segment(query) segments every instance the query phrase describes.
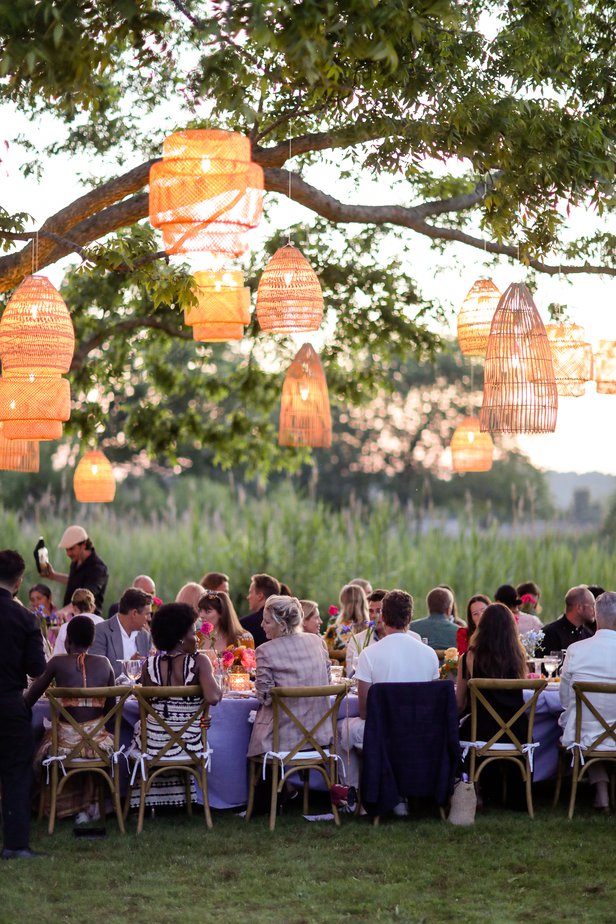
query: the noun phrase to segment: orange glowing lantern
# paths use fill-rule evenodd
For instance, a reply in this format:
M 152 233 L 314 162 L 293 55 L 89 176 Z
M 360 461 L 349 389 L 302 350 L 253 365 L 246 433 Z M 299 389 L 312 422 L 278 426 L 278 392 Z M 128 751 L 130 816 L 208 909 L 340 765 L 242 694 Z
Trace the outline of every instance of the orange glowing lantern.
M 461 351 L 464 355 L 477 356 L 485 356 L 491 325 L 501 294 L 491 279 L 479 279 L 473 285 L 467 294 L 462 304 L 457 321 L 457 334 Z
M 198 304 L 185 310 L 185 323 L 193 327 L 194 340 L 208 342 L 217 342 L 243 339 L 244 328 L 250 321 L 250 288 L 243 286 L 244 278 L 243 273 L 238 271 L 225 270 L 217 272 L 198 271 L 194 275 Z
M 16 290 L 7 305 L 0 321 L 0 354 L 3 372 L 0 382 L 0 420 L 4 421 L 4 436 L 9 439 L 58 439 L 62 433 L 62 421 L 68 420 L 70 415 L 70 387 L 68 381 L 60 376 L 69 371 L 74 349 L 74 330 L 66 304 L 50 281 L 45 276 L 28 276 Z
M 116 488 L 116 483 L 111 464 L 104 454 L 99 450 L 91 450 L 86 452 L 79 462 L 75 470 L 73 485 L 77 501 L 88 503 L 98 502 L 103 503 L 112 502 L 115 496 Z
M 450 444 L 452 459 L 452 467 L 455 472 L 484 472 L 492 469 L 494 445 L 489 433 L 481 433 L 479 421 L 476 417 L 466 417 L 455 430 Z
M 304 446 L 330 448 L 332 440 L 332 426 L 327 384 L 320 359 L 310 344 L 304 344 L 298 352 L 288 370 L 283 384 L 279 432 L 279 444 L 283 446 Z
M 20 472 L 38 472 L 40 467 L 39 446 L 38 441 L 13 440 L 7 439 L 3 433 L 2 423 L 0 426 L 0 470 Z
M 550 344 L 558 395 L 575 397 L 584 395 L 586 382 L 592 380 L 593 374 L 592 347 L 585 341 L 584 330 L 581 326 L 568 323 L 560 322 L 546 325 L 546 331 Z
M 268 332 L 291 333 L 319 330 L 324 308 L 322 291 L 317 275 L 300 251 L 290 244 L 277 250 L 266 266 L 262 274 L 257 293 L 256 312 L 261 329 Z
M 598 348 L 594 355 L 594 369 L 596 385 L 596 390 L 598 394 L 616 394 L 616 341 L 600 340 L 598 343 Z
M 220 130 L 191 130 L 172 134 L 163 141 L 163 159 L 155 163 L 150 170 L 149 212 L 151 225 L 162 230 L 165 251 L 169 254 L 193 252 L 206 252 L 234 257 L 241 256 L 247 249 L 246 233 L 258 225 L 262 212 L 264 177 L 262 168 L 251 160 L 251 144 L 249 139 L 237 133 Z

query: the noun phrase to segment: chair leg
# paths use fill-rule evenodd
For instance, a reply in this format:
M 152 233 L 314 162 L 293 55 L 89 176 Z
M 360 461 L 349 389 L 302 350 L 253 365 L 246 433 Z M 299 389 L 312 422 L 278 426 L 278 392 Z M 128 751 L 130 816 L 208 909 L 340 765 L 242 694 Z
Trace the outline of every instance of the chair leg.
M 203 767 L 201 773 L 201 785 L 203 800 L 204 814 L 207 828 L 212 829 L 213 825 L 209 801 L 207 774 L 205 767 Z
M 373 827 L 378 827 L 380 823 L 380 817 L 381 816 L 377 815 L 373 817 Z
M 124 810 L 122 805 L 118 780 L 113 780 L 111 792 L 117 821 L 120 833 L 125 834 L 124 815 Z
M 252 816 L 254 806 L 255 792 L 257 780 L 257 764 L 251 760 L 249 762 L 249 794 L 247 807 L 245 817 L 245 822 L 249 822 Z
M 191 818 L 193 813 L 192 810 L 191 787 L 191 776 L 188 772 L 184 772 L 185 784 L 184 783 L 185 795 L 185 799 L 187 815 Z
M 278 762 L 274 759 L 271 764 L 272 778 L 269 825 L 269 829 L 273 832 L 275 828 L 277 808 L 278 798 L 278 781 L 279 767 Z
M 146 788 L 146 783 L 142 778 L 140 781 L 140 798 L 137 823 L 137 834 L 142 833 L 143 827 L 145 810 Z
M 57 798 L 58 776 L 57 764 L 53 763 L 51 770 L 50 803 L 49 811 L 48 832 L 50 835 L 54 833 L 56 811 L 57 809 Z
M 529 765 L 527 763 L 525 775 L 526 799 L 529 818 L 534 819 L 534 809 L 532 795 L 532 776 Z
M 574 762 L 571 783 L 571 791 L 568 812 L 568 819 L 571 820 L 574 814 L 577 790 L 579 770 L 579 755 L 576 751 L 574 758 Z
M 552 809 L 556 808 L 559 803 L 562 785 L 563 771 L 563 755 L 559 754 L 557 769 L 557 774 L 554 797 L 552 804 Z
M 306 815 L 309 813 L 309 782 L 310 772 L 311 771 L 307 770 L 302 772 L 303 780 L 303 814 Z

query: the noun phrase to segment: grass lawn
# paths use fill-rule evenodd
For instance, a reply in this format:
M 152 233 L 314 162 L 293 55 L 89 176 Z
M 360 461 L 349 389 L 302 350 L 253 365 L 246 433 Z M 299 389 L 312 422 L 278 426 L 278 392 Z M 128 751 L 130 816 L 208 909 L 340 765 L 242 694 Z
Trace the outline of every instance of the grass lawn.
M 118 835 L 114 820 L 109 818 L 105 840 L 74 839 L 71 821 L 59 822 L 51 839 L 41 823 L 34 826 L 32 846 L 49 854 L 46 860 L 0 864 L 0 924 L 125 924 L 136 921 L 152 924 L 198 924 L 218 920 L 244 920 L 250 924 L 304 924 L 345 921 L 466 922 L 616 922 L 616 876 L 614 872 L 615 818 L 594 817 L 584 793 L 574 822 L 566 821 L 564 805 L 551 813 L 546 794 L 538 797 L 536 818 L 498 808 L 478 817 L 473 828 L 459 829 L 440 821 L 430 808 L 411 819 L 385 819 L 374 829 L 368 820 L 345 817 L 339 830 L 330 822 L 307 823 L 295 808 L 279 818 L 275 834 L 269 834 L 266 817 L 255 817 L 248 825 L 232 813 L 214 813 L 214 829 L 207 832 L 201 815 L 177 814 L 147 818 L 142 836 L 135 836 L 133 819 L 127 836 Z

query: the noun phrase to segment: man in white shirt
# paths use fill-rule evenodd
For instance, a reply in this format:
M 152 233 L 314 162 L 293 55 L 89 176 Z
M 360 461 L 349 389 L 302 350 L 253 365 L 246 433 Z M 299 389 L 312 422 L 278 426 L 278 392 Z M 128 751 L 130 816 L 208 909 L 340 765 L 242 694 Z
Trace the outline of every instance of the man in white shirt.
M 354 678 L 358 681 L 359 717 L 350 718 L 343 724 L 341 736 L 343 757 L 348 756 L 347 782 L 349 786 L 359 786 L 359 752 L 362 748 L 365 723 L 367 697 L 370 686 L 374 683 L 395 683 L 418 682 L 437 680 L 439 676 L 438 659 L 434 650 L 417 639 L 409 630 L 413 612 L 413 597 L 403 590 L 391 590 L 382 599 L 383 638 L 375 644 L 365 648 L 359 658 Z
M 110 619 L 96 625 L 95 638 L 90 650 L 91 654 L 106 656 L 111 663 L 117 678 L 122 672 L 121 661 L 139 657 L 147 657 L 151 643 L 151 637 L 146 628 L 150 621 L 152 610 L 152 596 L 142 590 L 132 587 L 125 591 L 120 600 L 118 613 Z

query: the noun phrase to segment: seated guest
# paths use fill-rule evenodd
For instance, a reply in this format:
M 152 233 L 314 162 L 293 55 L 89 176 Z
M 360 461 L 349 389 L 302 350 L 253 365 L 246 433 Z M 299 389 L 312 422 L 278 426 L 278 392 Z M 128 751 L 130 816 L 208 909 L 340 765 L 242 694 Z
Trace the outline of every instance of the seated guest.
M 42 675 L 34 681 L 24 696 L 26 703 L 31 707 L 43 694 L 53 681 L 59 687 L 85 688 L 90 687 L 113 686 L 116 680 L 108 658 L 87 653 L 94 639 L 95 626 L 92 619 L 84 615 L 77 615 L 66 626 L 66 653 L 53 656 Z M 59 798 L 57 813 L 59 818 L 77 815 L 77 823 L 85 823 L 98 817 L 97 812 L 94 781 L 89 774 L 80 774 L 65 784 Z M 100 717 L 112 704 L 96 698 L 89 700 L 64 700 L 63 704 L 71 715 L 90 733 L 96 726 Z M 68 755 L 80 740 L 78 732 L 67 723 L 60 721 L 59 731 L 58 754 Z M 113 735 L 104 727 L 95 736 L 96 741 L 109 756 L 113 751 Z M 40 766 L 51 750 L 51 728 L 45 734 L 35 759 L 35 766 Z M 91 748 L 84 747 L 80 756 L 86 758 L 96 757 Z M 94 598 L 92 594 L 92 604 L 94 608 Z
M 149 651 L 151 639 L 147 629 L 152 613 L 152 596 L 137 588 L 128 588 L 120 598 L 118 614 L 106 621 L 99 623 L 95 628 L 95 637 L 91 648 L 92 654 L 104 655 L 109 658 L 116 678 L 122 673 L 122 660 L 128 660 L 138 657 L 146 657 Z
M 67 617 L 69 622 L 76 615 L 88 615 L 95 625 L 104 621 L 102 617 L 95 614 L 95 600 L 93 594 L 87 589 L 83 588 L 79 588 L 74 591 L 69 606 L 72 611 Z M 67 621 L 59 628 L 53 651 L 53 655 L 67 654 L 65 645 L 68 623 Z
M 345 746 L 349 756 L 347 779 L 349 786 L 359 786 L 359 757 L 357 751 L 362 749 L 366 712 L 366 705 L 369 688 L 374 683 L 401 683 L 437 680 L 439 676 L 438 660 L 434 651 L 409 632 L 413 611 L 413 597 L 403 590 L 393 590 L 386 593 L 382 600 L 382 628 L 383 636 L 378 643 L 365 647 L 359 657 L 354 677 L 358 682 L 359 718 L 354 717 L 347 720 L 342 729 L 343 753 Z
M 45 584 L 39 583 L 32 586 L 28 592 L 28 596 L 31 609 L 44 617 L 49 622 L 53 623 L 56 619 L 57 609 L 53 602 L 51 589 Z
M 356 585 L 361 587 L 367 597 L 372 593 L 373 589 L 372 585 L 367 579 L 359 578 L 354 578 L 347 582 L 351 585 Z
M 214 592 L 222 591 L 229 594 L 229 579 L 227 575 L 221 572 L 208 572 L 201 579 L 200 583 L 203 588 Z
M 152 618 L 152 639 L 159 653 L 148 657 L 142 671 L 141 682 L 143 686 L 200 686 L 203 699 L 212 706 L 220 701 L 222 693 L 214 677 L 210 659 L 204 654 L 197 651 L 194 610 L 188 603 L 162 604 Z M 146 805 L 180 805 L 186 802 L 184 774 L 164 773 L 154 781 L 146 798 Z M 150 702 L 154 711 L 160 714 L 174 731 L 181 729 L 194 709 L 194 700 L 175 697 L 164 697 Z M 170 738 L 153 717 L 147 716 L 147 751 L 158 752 Z M 181 736 L 185 751 L 200 751 L 202 747 L 200 721 L 196 720 Z M 136 723 L 131 750 L 138 754 L 141 750 L 140 723 Z M 165 755 L 170 758 L 182 756 L 182 751 L 176 743 Z M 130 802 L 136 806 L 139 802 L 139 794 L 135 793 Z M 191 789 L 194 801 L 195 794 L 194 781 L 191 776 Z
M 320 637 L 302 631 L 302 609 L 297 598 L 273 595 L 266 600 L 263 616 L 263 629 L 267 639 L 256 651 L 256 694 L 260 703 L 249 743 L 248 756 L 256 756 L 271 751 L 273 744 L 273 715 L 270 690 L 276 686 L 320 686 L 329 684 L 331 675 L 328 655 Z M 293 711 L 307 729 L 313 727 L 329 705 L 328 697 L 316 697 L 293 702 Z M 280 718 L 280 735 L 279 746 L 281 750 L 291 750 L 301 738 L 301 733 L 283 713 Z M 321 745 L 328 745 L 331 740 L 331 729 L 326 722 L 314 736 Z
M 267 638 L 262 627 L 263 615 L 265 603 L 269 596 L 280 594 L 280 584 L 277 579 L 267 574 L 256 574 L 252 576 L 247 596 L 250 611 L 249 615 L 240 619 L 241 626 L 248 632 L 254 637 L 255 649 L 265 642 Z
M 468 600 L 466 617 L 467 621 L 466 627 L 459 628 L 456 635 L 456 645 L 460 655 L 467 651 L 471 640 L 480 620 L 482 614 L 486 608 L 491 602 L 488 596 L 481 594 L 475 594 Z
M 605 592 L 605 589 L 600 585 L 595 584 L 588 585 L 588 588 L 593 595 L 596 600 L 599 596 Z
M 386 594 L 387 590 L 377 589 L 367 596 L 368 604 L 370 627 L 351 637 L 346 652 L 346 676 L 350 678 L 354 676 L 359 656 L 365 647 L 374 644 L 384 637 L 384 624 L 382 618 L 382 601 Z M 421 637 L 415 632 L 409 630 L 411 635 L 421 641 Z
M 458 612 L 457 604 L 455 596 L 455 592 L 451 586 L 447 584 L 442 584 L 438 586 L 450 591 L 452 595 L 453 600 L 452 604 L 451 615 L 452 622 L 457 626 L 461 628 L 466 626 L 463 620 L 459 617 Z
M 285 582 L 280 582 L 280 595 L 285 596 L 293 596 L 292 592 L 288 584 L 284 583 Z
M 579 585 L 569 589 L 565 596 L 565 612 L 561 617 L 543 627 L 544 637 L 536 652 L 538 656 L 567 649 L 569 645 L 575 642 L 592 637 L 595 631 L 595 599 L 586 585 Z
M 538 617 L 530 613 L 523 613 L 520 609 L 522 604 L 522 600 L 515 587 L 509 584 L 502 584 L 496 591 L 494 597 L 495 602 L 501 602 L 510 609 L 513 614 L 519 633 L 523 634 L 531 630 L 540 630 L 544 628 Z
M 300 600 L 300 604 L 302 608 L 303 615 L 302 626 L 304 632 L 312 634 L 320 635 L 321 621 L 318 605 L 315 601 L 307 600 Z
M 425 599 L 429 615 L 414 623 L 414 628 L 421 638 L 426 638 L 430 647 L 434 649 L 445 649 L 456 646 L 456 639 L 457 629 L 452 620 L 453 594 L 449 589 L 439 586 L 430 591 Z
M 355 645 L 355 637 L 369 627 L 369 609 L 366 594 L 358 583 L 346 584 L 340 591 L 339 600 L 340 606 L 333 623 L 328 626 L 324 637 L 331 659 L 342 662 L 346 662 L 348 644 Z
M 199 601 L 203 595 L 203 588 L 201 584 L 194 582 L 188 582 L 181 587 L 176 596 L 175 601 L 177 603 L 185 603 L 191 606 L 195 614 L 195 619 L 197 618 Z
M 208 591 L 201 596 L 198 605 L 198 610 L 200 621 L 211 624 L 213 639 L 209 637 L 204 637 L 204 650 L 211 650 L 221 653 L 230 646 L 243 646 L 254 648 L 254 641 L 252 635 L 244 630 L 238 618 L 232 602 L 227 593 L 223 591 Z
M 564 710 L 558 722 L 563 729 L 562 745 L 566 748 L 577 742 L 583 746 L 590 744 L 604 729 L 600 722 L 585 708 L 582 717 L 581 737 L 576 739 L 576 717 L 575 694 L 572 688 L 573 682 L 616 682 L 616 593 L 606 591 L 596 599 L 596 620 L 597 630 L 594 636 L 569 644 L 563 665 L 559 690 L 561 703 Z M 602 813 L 609 814 L 608 777 L 604 763 L 598 762 L 588 766 L 588 777 L 595 788 L 594 807 Z M 616 722 L 616 697 L 612 694 L 585 694 L 610 725 Z M 602 747 L 613 750 L 614 742 L 607 737 Z
M 156 588 L 154 580 L 150 576 L 146 575 L 140 574 L 133 581 L 131 586 L 142 590 L 151 595 L 153 599 L 153 603 L 160 603 L 160 601 L 155 600 L 156 594 Z M 120 603 L 116 602 L 109 607 L 108 614 L 109 619 L 118 612 L 119 604 Z

